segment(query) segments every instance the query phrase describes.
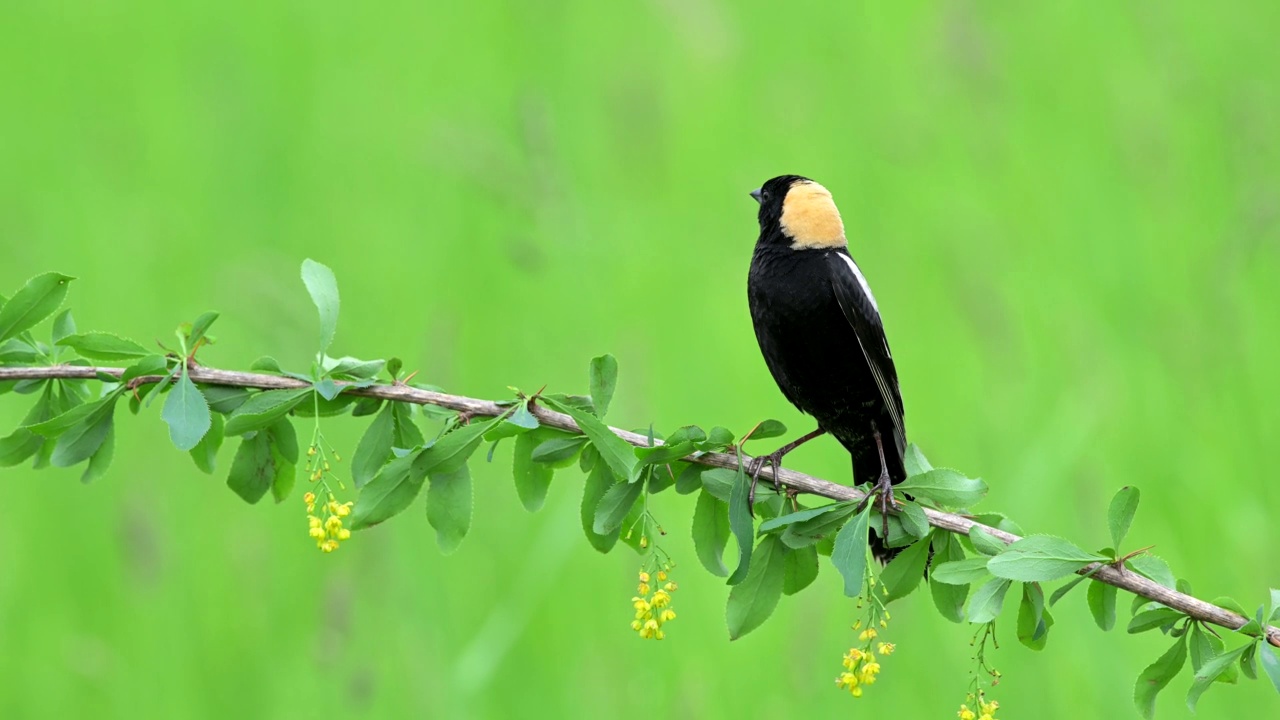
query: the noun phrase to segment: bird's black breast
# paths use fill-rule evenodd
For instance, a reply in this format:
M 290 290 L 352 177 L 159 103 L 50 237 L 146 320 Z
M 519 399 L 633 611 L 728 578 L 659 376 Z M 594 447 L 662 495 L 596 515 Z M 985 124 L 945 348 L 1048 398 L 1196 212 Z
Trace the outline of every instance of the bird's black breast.
M 853 454 L 859 482 L 874 479 L 879 470 L 879 460 L 872 437 L 873 422 L 885 438 L 886 456 L 894 482 L 905 477 L 900 454 L 893 451 L 892 419 L 855 330 L 848 320 L 833 289 L 830 254 L 840 251 L 835 249 L 796 250 L 774 244 L 757 244 L 748 277 L 748 299 L 755 332 L 768 368 L 787 399 L 803 412 L 813 416 L 820 426 L 838 439 Z M 866 478 L 864 467 L 872 473 Z

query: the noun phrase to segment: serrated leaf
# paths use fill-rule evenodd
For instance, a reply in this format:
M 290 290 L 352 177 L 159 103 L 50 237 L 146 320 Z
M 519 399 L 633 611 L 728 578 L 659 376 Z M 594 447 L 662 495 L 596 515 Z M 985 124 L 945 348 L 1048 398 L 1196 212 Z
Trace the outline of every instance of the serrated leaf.
M 619 532 L 617 528 L 608 533 L 595 533 L 594 528 L 596 512 L 603 497 L 610 488 L 619 484 L 607 464 L 600 462 L 596 462 L 589 473 L 584 488 L 583 500 L 580 509 L 580 517 L 584 532 L 592 546 L 599 552 L 608 553 L 618 541 Z
M 1109 631 L 1115 625 L 1116 613 L 1117 587 L 1096 581 L 1090 583 L 1087 593 L 1087 601 L 1096 624 L 1104 631 Z
M 736 585 L 744 581 L 749 574 L 752 554 L 752 544 L 754 533 L 754 521 L 751 515 L 748 478 L 740 466 L 735 474 L 728 500 L 729 523 L 731 531 L 737 542 L 739 553 L 738 565 L 728 579 L 727 584 Z M 712 474 L 708 472 L 703 474 L 705 488 L 711 493 L 707 480 Z
M 695 443 L 698 450 L 705 452 L 717 452 L 723 450 L 733 443 L 735 435 L 725 427 L 715 426 L 708 432 L 706 440 Z
M 271 436 L 273 444 L 288 463 L 296 465 L 299 459 L 299 449 L 296 432 L 291 421 L 286 417 L 278 420 L 268 427 L 267 431 Z
M 807 521 L 817 518 L 839 508 L 839 502 L 819 507 L 801 510 L 764 521 L 759 525 L 758 534 L 764 534 L 781 530 L 790 525 Z
M 735 480 L 738 475 L 736 471 L 724 468 L 712 468 L 704 470 L 701 474 L 703 488 L 717 498 L 725 502 L 729 502 L 736 484 Z M 766 485 L 762 484 L 756 488 L 758 492 L 765 489 Z M 744 502 L 747 494 L 743 492 Z
M 86 333 L 69 335 L 56 342 L 57 345 L 70 348 L 83 357 L 98 361 L 115 362 L 152 356 L 153 353 L 134 341 L 110 333 L 100 332 L 88 332 Z
M 114 425 L 109 423 L 106 435 L 99 446 L 90 457 L 86 467 L 80 479 L 83 484 L 88 484 L 102 477 L 108 470 L 114 455 Z
M 255 504 L 270 490 L 276 475 L 276 466 L 272 451 L 269 433 L 259 431 L 243 439 L 234 456 L 227 481 L 228 487 L 248 503 Z
M 816 547 L 811 546 L 798 549 L 790 549 L 782 546 L 784 554 L 784 574 L 783 593 L 788 596 L 793 595 L 809 586 L 817 578 L 819 571 L 819 561 Z
M 1269 588 L 1270 598 L 1270 604 L 1271 610 L 1268 616 L 1268 622 L 1275 622 L 1280 620 L 1280 589 Z
M 210 410 L 204 397 L 189 377 L 184 364 L 177 382 L 170 392 L 162 409 L 161 416 L 168 426 L 172 443 L 181 451 L 189 451 L 196 447 L 211 425 Z
M 637 473 L 639 464 L 631 445 L 615 434 L 596 416 L 568 404 L 545 397 L 545 401 L 559 411 L 571 416 L 598 450 L 602 459 L 609 464 L 615 475 L 629 482 L 634 482 L 638 477 Z
M 1048 581 L 1067 576 L 1094 562 L 1106 559 L 1102 556 L 1086 552 L 1065 539 L 1044 535 L 1037 535 L 1024 538 L 1010 545 L 1000 554 L 988 561 L 988 569 L 994 576 L 1021 581 Z
M 1247 646 L 1242 646 L 1231 651 L 1216 656 L 1208 660 L 1195 672 L 1193 683 L 1187 695 L 1186 702 L 1190 711 L 1194 713 L 1200 696 L 1215 681 L 1233 668 L 1233 664 L 1241 657 Z
M 924 538 L 930 531 L 930 526 L 924 510 L 918 503 L 911 501 L 902 501 L 901 506 L 901 512 L 899 516 L 905 530 L 915 538 Z
M 1167 607 L 1155 607 L 1155 608 L 1137 613 L 1130 621 L 1126 631 L 1131 634 L 1136 634 L 1167 625 L 1184 617 L 1182 613 Z
M 271 438 L 271 454 L 274 471 L 271 481 L 271 493 L 276 503 L 283 503 L 289 496 L 296 482 L 296 464 L 298 459 L 296 434 L 291 422 L 286 418 L 282 418 L 265 431 Z
M 976 551 L 983 555 L 990 556 L 1000 555 L 1009 545 L 980 527 L 975 525 L 970 528 L 968 536 Z
M 606 414 L 614 394 L 617 380 L 618 366 L 616 359 L 612 355 L 606 354 L 592 359 L 589 369 L 589 383 L 590 395 L 598 417 L 603 418 Z
M 910 476 L 901 483 L 895 486 L 895 490 L 905 492 L 919 499 L 927 499 L 943 507 L 952 508 L 966 508 L 980 501 L 987 494 L 987 486 L 982 480 L 965 476 L 957 471 L 945 468 L 936 468 L 917 475 Z
M 1163 654 L 1140 674 L 1135 686 L 1134 700 L 1136 708 L 1141 715 L 1148 720 L 1154 716 L 1154 707 L 1156 696 L 1177 674 L 1185 664 L 1187 653 L 1185 636 L 1180 638 Z
M 51 339 L 54 345 L 58 344 L 60 340 L 76 333 L 76 326 L 70 309 L 66 309 L 57 315 L 53 323 L 52 334 Z
M 0 440 L 0 467 L 10 467 L 20 464 L 37 452 L 44 443 L 45 439 L 25 428 L 20 427 L 8 436 Z
M 698 557 L 703 566 L 711 573 L 719 577 L 728 577 L 729 571 L 722 560 L 730 531 L 727 505 L 705 491 L 699 492 L 692 523 L 692 536 Z
M 219 313 L 215 312 L 207 312 L 200 315 L 192 324 L 189 332 L 187 341 L 189 349 L 194 352 L 198 343 L 205 338 L 207 332 L 211 325 L 219 318 Z
M 58 436 L 49 459 L 50 464 L 56 467 L 69 467 L 88 459 L 99 450 L 112 429 L 115 403 L 119 396 L 119 390 L 100 401 L 78 407 L 90 407 L 94 410 L 76 424 L 68 428 Z
M 592 530 L 599 535 L 604 535 L 618 530 L 643 490 L 643 483 L 630 483 L 618 482 L 608 489 L 600 500 L 596 511 Z
M 419 428 L 413 418 L 411 405 L 405 403 L 395 402 L 390 404 L 393 409 L 393 418 L 395 422 L 395 430 L 393 440 L 393 447 L 408 448 L 418 447 L 424 444 L 424 438 Z
M 1108 524 L 1114 548 L 1118 550 L 1130 527 L 1138 505 L 1140 493 L 1137 487 L 1125 486 L 1118 491 L 1111 501 L 1108 510 Z
M 209 405 L 211 411 L 225 415 L 231 414 L 249 400 L 252 395 L 246 388 L 214 385 L 205 385 L 201 389 Z
M 810 519 L 789 524 L 784 528 L 780 538 L 785 545 L 794 549 L 817 544 L 824 540 L 831 542 L 834 550 L 834 536 L 856 508 L 857 503 L 848 501 L 828 506 L 825 512 Z
M 1164 560 L 1148 553 L 1131 558 L 1125 563 L 1128 568 L 1169 589 L 1176 589 L 1177 581 L 1172 571 Z
M 216 467 L 216 455 L 222 444 L 224 437 L 223 429 L 224 421 L 220 414 L 213 414 L 211 418 L 211 424 L 210 428 L 196 446 L 189 451 L 192 458 L 198 468 L 207 474 L 214 474 Z
M 1026 534 L 1016 522 L 1003 513 L 997 512 L 983 512 L 970 516 L 974 521 L 1002 531 L 1021 536 Z
M 937 560 L 930 571 L 930 580 L 934 582 L 949 585 L 966 585 L 987 579 L 991 576 L 986 567 L 989 557 L 980 557 L 966 558 L 937 564 Z
M 437 532 L 437 539 L 441 552 L 447 555 L 457 549 L 470 527 L 472 515 L 472 483 L 468 467 L 465 463 L 446 472 L 434 471 L 429 473 L 429 486 L 427 500 L 427 511 L 428 521 Z
M 845 596 L 856 597 L 861 593 L 866 569 L 866 558 L 868 546 L 868 532 L 871 502 L 866 507 L 845 524 L 837 534 L 831 558 L 833 564 L 843 577 Z
M 320 322 L 320 338 L 319 353 L 324 354 L 328 349 L 335 335 L 340 306 L 340 302 L 336 278 L 332 270 L 326 266 L 308 258 L 302 264 L 301 277 L 318 311 Z
M 978 623 L 985 623 L 994 620 L 1002 611 L 1006 593 L 1012 581 L 1005 578 L 996 577 L 977 587 L 973 592 L 966 615 L 969 622 Z
M 765 536 L 752 552 L 749 564 L 750 570 L 744 579 L 730 590 L 726 611 L 726 619 L 731 640 L 735 640 L 760 626 L 773 612 L 781 596 L 785 579 L 784 549 L 777 536 Z
M 120 382 L 127 383 L 136 378 L 153 375 L 167 375 L 169 370 L 167 358 L 160 355 L 151 354 L 141 358 L 125 369 L 120 378 Z M 235 389 L 243 391 L 243 387 Z
M 370 424 L 358 443 L 351 462 L 352 481 L 357 489 L 362 488 L 376 476 L 391 457 L 395 428 L 393 404 L 388 404 L 378 414 Z
M 27 281 L 0 309 L 0 342 L 16 336 L 24 331 L 29 329 L 51 315 L 60 307 L 66 296 L 69 283 L 75 278 L 57 273 L 50 272 L 36 276 Z
M 534 448 L 531 454 L 531 459 L 535 462 L 557 465 L 566 462 L 570 462 L 582 449 L 588 442 L 587 438 L 577 436 L 565 437 L 554 437 L 542 441 L 540 436 L 534 435 L 532 439 L 541 440 Z
M 1272 682 L 1277 692 L 1280 692 L 1280 656 L 1275 648 L 1265 644 L 1259 645 L 1257 653 L 1264 672 Z
M 425 472 L 450 474 L 464 466 L 471 455 L 479 445 L 485 433 L 503 419 L 500 416 L 485 422 L 476 422 L 457 427 L 437 440 L 422 452 L 421 462 Z
M 332 378 L 325 378 L 314 384 L 314 389 L 324 400 L 333 401 L 341 393 L 341 389 Z
M 929 556 L 930 540 L 926 538 L 916 542 L 897 554 L 881 571 L 880 580 L 887 593 L 883 598 L 884 603 L 907 596 L 918 586 L 924 575 Z
M 8 363 L 21 364 L 35 364 L 39 359 L 40 355 L 36 348 L 19 339 L 15 338 L 0 342 L 0 364 Z
M 909 443 L 904 456 L 904 464 L 908 477 L 923 474 L 933 469 L 931 465 L 917 445 L 913 443 Z
M 786 426 L 778 420 L 768 419 L 761 422 L 754 430 L 751 434 L 748 440 L 752 441 L 777 437 L 784 435 L 787 431 Z
M 265 428 L 276 420 L 285 416 L 302 402 L 310 397 L 312 392 L 312 388 L 298 388 L 263 391 L 253 395 L 233 412 L 225 424 L 224 433 L 229 436 L 241 435 L 248 432 Z
M 1046 646 L 1048 630 L 1053 626 L 1053 619 L 1045 605 L 1043 590 L 1038 583 L 1022 583 L 1023 591 L 1018 613 L 1016 633 L 1019 641 L 1032 650 L 1039 651 Z
M 642 464 L 649 465 L 667 464 L 681 459 L 693 452 L 695 447 L 693 441 L 684 441 L 672 444 L 669 443 L 648 448 L 635 448 L 635 453 Z
M 385 365 L 385 361 L 378 359 L 369 361 L 347 356 L 335 359 L 327 357 L 322 365 L 330 376 L 343 376 L 343 379 L 368 380 L 375 378 Z
M 543 506 L 554 471 L 550 464 L 535 462 L 532 458 L 532 453 L 539 440 L 531 432 L 516 436 L 513 463 L 513 475 L 518 496 L 527 511 L 536 512 Z
M 964 604 L 968 596 L 969 588 L 968 583 L 950 584 L 933 581 L 937 569 L 930 569 L 929 574 L 931 595 L 935 605 L 943 617 L 953 622 L 960 623 L 964 621 Z M 933 553 L 931 565 L 935 568 L 947 563 L 965 559 L 964 551 L 959 542 L 952 533 L 941 530 L 936 530 L 931 534 Z
M 351 514 L 351 529 L 356 530 L 366 528 L 382 522 L 405 510 L 419 494 L 426 476 L 426 470 L 417 462 L 420 451 L 394 459 L 383 467 L 377 476 L 370 481 L 362 489 Z

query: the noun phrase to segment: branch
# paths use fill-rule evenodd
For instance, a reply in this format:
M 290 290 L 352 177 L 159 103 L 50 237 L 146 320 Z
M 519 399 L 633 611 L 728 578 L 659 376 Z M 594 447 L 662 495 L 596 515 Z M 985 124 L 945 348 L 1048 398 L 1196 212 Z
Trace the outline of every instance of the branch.
M 1249 621 L 1242 616 L 1189 595 L 1172 590 L 1144 577 L 1119 567 L 1094 564 L 1081 569 L 1077 574 L 1092 575 L 1092 579 L 1123 589 L 1181 612 L 1195 619 L 1236 631 Z M 495 402 L 419 389 L 404 385 L 375 385 L 364 388 L 350 388 L 344 391 L 350 395 L 442 407 L 472 416 L 495 417 L 510 409 Z M 297 389 L 310 387 L 310 383 L 287 377 L 223 370 L 193 365 L 187 374 L 196 383 L 260 389 Z M 866 496 L 863 491 L 786 469 L 774 471 L 771 467 L 761 475 L 794 490 L 839 501 L 860 501 Z M 104 374 L 119 378 L 124 371 L 118 368 L 60 365 L 47 367 L 0 367 L 0 381 L 34 379 L 95 379 Z M 964 536 L 975 526 L 1006 543 L 1020 541 L 1019 536 L 976 522 L 964 516 L 923 508 L 931 526 Z M 583 432 L 570 416 L 531 403 L 530 409 L 543 425 L 578 434 Z M 736 455 L 725 453 L 695 453 L 683 459 L 709 466 L 737 470 L 740 462 Z M 632 445 L 649 447 L 647 436 L 611 427 L 614 433 Z M 1280 648 L 1280 627 L 1266 626 L 1266 641 Z M 159 383 L 165 376 L 148 376 L 137 379 L 139 383 Z

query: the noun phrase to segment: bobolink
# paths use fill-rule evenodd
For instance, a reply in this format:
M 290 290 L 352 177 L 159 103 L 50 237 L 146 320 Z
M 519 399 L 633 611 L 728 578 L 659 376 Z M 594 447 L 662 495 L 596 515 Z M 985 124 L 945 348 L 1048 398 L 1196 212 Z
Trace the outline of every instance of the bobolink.
M 770 180 L 750 194 L 759 202 L 759 233 L 748 277 L 748 299 L 756 336 L 768 368 L 787 400 L 817 421 L 817 430 L 752 463 L 752 488 L 764 464 L 778 465 L 783 455 L 811 439 L 829 432 L 852 454 L 854 485 L 872 480 L 885 524 L 892 499 L 892 485 L 906 478 L 904 455 L 906 443 L 903 406 L 896 372 L 875 298 L 864 276 L 849 253 L 841 217 L 828 189 L 806 178 L 788 174 Z M 891 554 L 873 540 L 873 549 L 882 559 Z

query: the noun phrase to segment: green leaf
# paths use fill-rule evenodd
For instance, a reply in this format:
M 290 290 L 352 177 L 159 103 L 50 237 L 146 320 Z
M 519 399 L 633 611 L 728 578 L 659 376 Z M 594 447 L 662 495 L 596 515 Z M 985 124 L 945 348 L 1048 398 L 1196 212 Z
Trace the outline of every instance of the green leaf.
M 908 477 L 923 474 L 933 469 L 931 465 L 917 445 L 909 443 L 904 458 L 905 467 Z
M 1068 541 L 1056 537 L 1044 535 L 1034 535 L 1022 539 L 1008 546 L 1001 554 L 994 557 L 988 562 L 988 569 L 994 576 L 1021 581 L 1048 581 L 1067 576 L 1094 562 L 1105 560 L 1102 556 L 1084 551 Z
M 89 461 L 80 479 L 83 484 L 88 484 L 102 477 L 108 469 L 114 456 L 114 425 L 109 422 L 106 435 L 99 446 L 89 458 Z
M 378 414 L 368 427 L 358 443 L 351 462 L 352 481 L 357 489 L 362 488 L 376 476 L 391 456 L 395 429 L 393 403 L 389 403 Z
M 270 435 L 264 431 L 259 431 L 245 437 L 234 456 L 227 481 L 227 486 L 249 504 L 256 504 L 268 491 L 274 482 L 277 469 L 271 446 Z
M 433 471 L 429 473 L 429 486 L 427 500 L 427 514 L 429 523 L 436 529 L 438 544 L 443 554 L 449 554 L 456 550 L 468 531 L 471 523 L 473 498 L 471 477 L 466 463 L 447 471 Z
M 643 485 L 639 483 L 626 483 L 620 482 L 615 484 L 607 490 L 599 502 L 595 515 L 593 530 L 596 534 L 603 535 L 616 531 L 621 527 L 623 521 L 643 491 Z
M 537 429 L 540 425 L 538 420 L 529 409 L 527 400 L 517 405 L 514 411 L 506 418 L 505 422 L 512 425 L 527 430 Z
M 736 640 L 758 627 L 771 615 L 781 596 L 785 580 L 784 548 L 777 536 L 765 536 L 756 547 L 749 562 L 750 570 L 744 579 L 730 590 L 726 611 L 726 619 L 731 640 Z
M 899 516 L 905 530 L 914 537 L 923 539 L 930 531 L 928 520 L 923 508 L 917 503 L 912 501 L 905 501 L 901 503 L 902 512 Z
M 148 357 L 154 354 L 134 341 L 113 334 L 102 332 L 89 332 L 87 333 L 69 335 L 56 342 L 57 345 L 70 348 L 83 357 L 98 361 L 115 362 Z
M 501 416 L 485 422 L 476 422 L 456 427 L 423 451 L 421 459 L 426 473 L 452 473 L 464 466 L 471 455 L 479 445 L 485 433 L 492 427 L 503 420 Z
M 366 528 L 382 522 L 406 509 L 420 493 L 427 472 L 418 461 L 421 450 L 398 458 L 386 464 L 378 474 L 362 488 L 351 515 L 351 529 L 356 530 Z
M 395 424 L 393 439 L 393 447 L 406 448 L 414 448 L 425 444 L 424 438 L 412 415 L 412 408 L 408 403 L 394 402 L 390 404 L 393 409 L 393 417 Z
M 1155 608 L 1137 613 L 1128 624 L 1127 633 L 1136 634 L 1167 625 L 1185 617 L 1182 613 L 1167 607 L 1153 607 Z
M 312 388 L 298 388 L 263 391 L 253 395 L 233 412 L 227 421 L 223 431 L 229 436 L 241 435 L 251 431 L 263 429 L 280 418 L 285 416 L 302 402 L 310 397 L 312 392 Z
M 856 509 L 857 502 L 847 501 L 825 507 L 826 511 L 810 519 L 788 524 L 784 529 L 781 535 L 782 542 L 789 547 L 795 549 L 816 544 L 824 540 L 833 542 L 835 534 Z
M 815 508 L 801 510 L 764 521 L 759 525 L 758 533 L 764 534 L 784 529 L 788 526 L 793 524 L 811 520 L 841 507 L 839 503 L 834 503 Z
M 683 441 L 672 444 L 665 444 L 649 448 L 635 448 L 635 453 L 643 465 L 656 465 L 667 464 L 679 460 L 692 453 L 695 447 L 692 441 Z
M 843 577 L 845 596 L 856 597 L 861 593 L 866 569 L 868 542 L 868 531 L 871 503 L 842 527 L 835 539 L 835 543 L 831 558 L 833 564 Z
M 730 573 L 722 560 L 730 531 L 727 505 L 704 490 L 699 493 L 692 524 L 692 535 L 696 552 L 701 563 L 712 574 L 719 577 L 727 577 Z
M 326 353 L 335 335 L 340 303 L 336 279 L 331 269 L 324 265 L 308 258 L 302 263 L 301 277 L 318 311 L 320 320 L 320 339 L 319 354 Z
M 341 389 L 332 378 L 326 378 L 314 383 L 314 389 L 324 400 L 333 401 L 341 393 Z
M 189 451 L 196 447 L 211 426 L 210 411 L 207 402 L 201 392 L 189 378 L 185 364 L 183 364 L 178 381 L 170 392 L 162 409 L 161 416 L 169 427 L 171 440 L 180 451 Z
M 716 426 L 709 432 L 705 441 L 695 443 L 699 451 L 707 452 L 715 452 L 723 450 L 733 443 L 735 435 L 724 427 Z
M 1087 599 L 1090 610 L 1098 627 L 1104 631 L 1109 631 L 1115 625 L 1116 613 L 1117 587 L 1094 580 L 1089 586 L 1087 593 Z
M 52 272 L 36 276 L 27 281 L 0 309 L 0 341 L 7 340 L 34 326 L 51 315 L 60 307 L 66 296 L 69 282 L 75 278 Z
M 1265 673 L 1272 682 L 1277 692 L 1280 692 L 1280 656 L 1275 648 L 1265 644 L 1259 646 L 1257 654 L 1260 658 L 1262 667 Z
M 97 402 L 73 405 L 64 402 L 63 407 L 69 406 L 69 408 L 51 418 L 23 425 L 29 430 L 37 434 L 52 438 L 60 435 L 100 410 L 104 403 L 105 399 Z
M 782 436 L 787 432 L 786 426 L 779 421 L 771 419 L 766 419 L 759 424 L 751 434 L 749 440 L 756 440 L 767 439 Z
M 933 554 L 932 561 L 934 569 L 930 570 L 930 590 L 935 605 L 943 617 L 953 622 L 960 623 L 964 621 L 963 607 L 968 595 L 969 587 L 968 583 L 949 584 L 941 582 L 933 582 L 936 578 L 936 568 L 945 564 L 965 559 L 964 551 L 958 539 L 951 533 L 939 529 L 932 532 Z
M 594 415 L 565 403 L 547 397 L 543 399 L 556 409 L 571 416 L 577 423 L 583 432 L 598 449 L 603 460 L 609 464 L 615 475 L 629 482 L 634 482 L 638 477 L 638 459 L 632 449 L 631 445 L 616 435 Z
M 298 458 L 298 448 L 296 432 L 288 418 L 280 418 L 265 431 L 271 438 L 270 448 L 274 470 L 271 481 L 271 492 L 276 503 L 282 503 L 287 499 L 293 488 L 296 481 L 296 466 Z
M 1177 639 L 1173 645 L 1152 664 L 1143 671 L 1136 682 L 1134 696 L 1135 707 L 1141 715 L 1149 720 L 1154 716 L 1154 708 L 1156 696 L 1177 674 L 1185 663 L 1187 655 L 1186 636 Z
M 701 474 L 703 488 L 717 498 L 725 502 L 730 502 L 733 491 L 736 486 L 737 471 L 724 468 L 713 468 L 704 470 Z M 757 489 L 758 493 L 767 486 L 762 483 Z M 747 493 L 743 492 L 743 499 L 745 503 Z
M 516 437 L 513 464 L 513 475 L 518 496 L 525 509 L 530 512 L 536 512 L 543 506 L 554 471 L 550 465 L 534 461 L 532 457 L 533 451 L 540 441 L 532 433 L 525 433 Z
M 1200 696 L 1213 682 L 1233 668 L 1233 664 L 1241 657 L 1247 646 L 1242 646 L 1233 650 L 1214 657 L 1203 664 L 1201 668 L 1195 672 L 1193 683 L 1186 698 L 1187 705 L 1190 711 L 1194 713 Z
M 967 614 L 968 621 L 975 623 L 985 623 L 994 620 L 1002 611 L 1006 593 L 1011 584 L 1011 580 L 1004 578 L 997 577 L 979 586 L 972 594 Z
M 975 525 L 970 528 L 968 536 L 976 551 L 981 554 L 988 556 L 1000 555 L 1009 545 L 980 527 Z
M 0 440 L 0 467 L 10 467 L 20 464 L 38 451 L 46 439 L 28 430 L 20 427 L 8 436 Z
M 782 549 L 784 553 L 784 573 L 783 594 L 788 595 L 793 595 L 809 586 L 817 577 L 819 570 L 819 561 L 816 547 L 811 546 L 798 549 L 791 549 L 783 545 Z
M 370 397 L 360 397 L 355 402 L 353 406 L 352 413 L 352 417 L 363 417 L 377 414 L 382 408 L 384 404 L 382 398 Z
M 205 338 L 207 331 L 220 315 L 216 312 L 206 312 L 199 316 L 192 324 L 188 336 L 188 347 L 193 353 L 199 341 Z
M 120 379 L 121 383 L 127 383 L 139 377 L 154 375 L 168 375 L 168 361 L 164 356 L 152 354 L 142 358 L 125 369 Z M 233 388 L 243 392 L 244 388 Z
M 1018 524 L 1010 518 L 1004 514 L 999 512 L 983 512 L 970 516 L 974 521 L 1002 531 L 1021 536 L 1026 534 Z
M 1111 500 L 1108 511 L 1108 523 L 1113 545 L 1118 550 L 1130 527 L 1138 505 L 1140 494 L 1138 487 L 1124 486 Z
M 571 461 L 582 449 L 588 442 L 587 438 L 577 436 L 569 437 L 555 437 L 539 442 L 532 451 L 531 458 L 534 462 L 557 465 Z M 530 436 L 535 440 L 541 440 L 540 436 Z
M 610 488 L 619 484 L 607 464 L 600 462 L 595 462 L 586 480 L 580 512 L 580 516 L 584 532 L 592 546 L 601 553 L 608 553 L 618 541 L 619 531 L 616 527 L 608 533 L 597 533 L 594 529 L 596 511 L 603 497 Z
M 986 567 L 989 559 L 984 556 L 956 560 L 934 565 L 930 572 L 930 580 L 937 583 L 952 585 L 965 585 L 989 578 L 990 574 Z
M 102 446 L 113 426 L 113 418 L 116 401 L 121 391 L 116 391 L 96 403 L 79 406 L 92 408 L 92 411 L 79 422 L 66 429 L 58 438 L 49 461 L 54 467 L 69 467 L 88 459 Z
M 917 541 L 896 555 L 881 572 L 880 579 L 887 593 L 883 599 L 885 603 L 909 595 L 919 584 L 923 578 L 929 555 L 930 540 L 926 538 Z
M 1017 621 L 1016 633 L 1019 641 L 1032 650 L 1039 651 L 1046 647 L 1048 631 L 1053 624 L 1053 619 L 1045 606 L 1043 590 L 1038 583 L 1022 583 L 1023 591 Z
M 919 499 L 923 498 L 948 508 L 966 508 L 980 501 L 987 494 L 987 485 L 979 479 L 967 477 L 957 471 L 944 468 L 937 468 L 920 474 L 911 476 L 901 483 L 895 486 L 895 490 L 899 490 L 912 495 Z
M 1268 622 L 1275 622 L 1280 620 L 1280 589 L 1270 588 L 1270 604 L 1271 610 L 1268 616 Z M 1239 613 L 1243 615 L 1245 613 Z
M 56 345 L 64 338 L 76 333 L 76 327 L 70 308 L 58 314 L 53 323 L 51 342 Z
M 216 455 L 222 444 L 224 437 L 224 420 L 220 414 L 213 414 L 211 418 L 211 426 L 196 446 L 189 451 L 192 458 L 198 468 L 207 474 L 213 474 L 216 466 Z
M 1148 553 L 1136 556 L 1126 561 L 1126 566 L 1141 575 L 1169 589 L 1176 589 L 1177 581 L 1172 571 L 1164 560 Z
M 728 502 L 729 522 L 731 531 L 737 542 L 739 553 L 738 565 L 728 579 L 726 584 L 735 585 L 745 581 L 749 574 L 752 555 L 752 544 L 755 526 L 750 510 L 748 477 L 740 466 L 735 474 Z M 708 492 L 712 492 L 706 483 L 712 472 L 703 473 L 704 485 Z
M 36 348 L 21 340 L 14 338 L 0 343 L 0 364 L 8 363 L 21 364 L 36 364 L 40 357 Z
M 589 370 L 589 383 L 590 395 L 598 417 L 603 418 L 606 414 L 614 394 L 617 380 L 618 366 L 616 359 L 610 353 L 592 359 Z

